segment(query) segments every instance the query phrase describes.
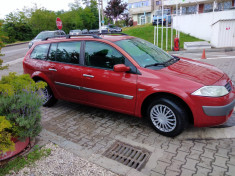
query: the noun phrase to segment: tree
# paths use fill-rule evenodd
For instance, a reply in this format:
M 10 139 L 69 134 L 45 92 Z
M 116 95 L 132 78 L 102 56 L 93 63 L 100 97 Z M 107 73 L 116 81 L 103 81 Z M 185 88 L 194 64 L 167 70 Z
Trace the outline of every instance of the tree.
M 105 14 L 109 19 L 113 19 L 115 24 L 115 22 L 116 22 L 119 17 L 127 8 L 127 3 L 122 3 L 122 1 L 120 0 L 112 0 L 110 1 L 109 1 L 107 6 L 104 12 L 105 12 Z
M 32 32 L 31 28 L 28 23 L 28 18 L 26 17 L 24 12 L 18 11 L 14 13 L 12 13 L 12 12 L 7 15 L 4 22 L 3 29 L 3 30 L 8 37 L 7 43 L 8 42 L 12 42 L 19 41 L 30 40 L 32 37 Z
M 80 0 L 74 0 L 74 2 L 73 3 L 69 3 L 69 6 L 71 10 L 76 10 L 80 8 L 81 7 L 81 3 Z
M 129 13 L 123 13 L 122 15 L 122 19 L 124 22 L 125 26 L 128 26 L 131 19 L 131 16 L 130 18 Z
M 40 32 L 46 30 L 55 30 L 57 29 L 56 24 L 56 16 L 55 12 L 47 10 L 44 8 L 39 8 L 41 9 L 37 9 L 33 12 L 32 13 L 31 18 L 29 20 L 29 24 L 33 31 L 33 35 L 35 36 Z
M 3 36 L 1 30 L 2 26 L 2 22 L 0 22 L 0 56 L 3 56 L 3 54 L 1 54 L 1 50 L 3 46 L 4 48 L 4 44 L 2 40 L 5 38 L 7 38 Z M 8 67 L 6 66 L 2 66 L 3 60 L 0 59 L 0 70 L 6 69 Z

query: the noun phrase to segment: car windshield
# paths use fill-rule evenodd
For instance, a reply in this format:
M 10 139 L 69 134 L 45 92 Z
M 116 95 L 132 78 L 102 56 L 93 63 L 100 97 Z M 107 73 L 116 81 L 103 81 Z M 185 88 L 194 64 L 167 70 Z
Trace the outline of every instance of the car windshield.
M 39 33 L 36 37 L 36 39 L 44 39 L 48 37 L 54 37 L 54 32 L 41 32 L 43 33 Z
M 131 39 L 122 40 L 115 42 L 115 43 L 127 52 L 141 67 L 146 67 L 152 65 L 158 65 L 165 63 L 170 60 L 174 58 L 173 57 L 167 53 L 151 43 L 141 39 L 137 38 L 133 38 Z

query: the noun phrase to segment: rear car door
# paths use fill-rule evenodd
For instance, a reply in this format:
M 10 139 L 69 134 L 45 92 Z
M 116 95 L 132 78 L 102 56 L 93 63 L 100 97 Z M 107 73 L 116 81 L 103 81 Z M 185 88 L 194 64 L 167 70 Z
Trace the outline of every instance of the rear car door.
M 134 67 L 119 51 L 110 45 L 105 43 L 93 41 L 86 41 L 84 49 L 85 53 L 84 64 L 85 66 L 82 73 L 83 81 L 82 94 L 85 101 L 90 104 L 109 109 L 130 114 L 133 114 L 134 112 L 136 100 L 136 92 L 137 74 L 129 72 L 113 72 L 113 66 L 117 64 L 125 64 L 131 67 Z
M 66 42 L 52 43 L 50 49 L 48 56 L 48 60 L 49 59 L 51 63 L 51 67 L 49 69 L 50 71 L 53 75 L 53 80 L 54 86 L 57 92 L 57 93 L 60 97 L 62 99 L 70 101 L 76 101 L 80 99 L 81 95 L 81 93 L 79 89 L 82 84 L 81 73 L 80 59 L 80 55 L 81 41 L 76 41 L 74 42 Z

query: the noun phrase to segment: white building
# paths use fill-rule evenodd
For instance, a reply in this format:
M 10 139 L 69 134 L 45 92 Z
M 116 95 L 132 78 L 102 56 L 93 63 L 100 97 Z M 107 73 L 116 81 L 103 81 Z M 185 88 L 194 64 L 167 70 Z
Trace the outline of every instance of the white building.
M 214 11 L 219 11 L 228 10 L 234 7 L 235 0 L 164 0 L 128 0 L 128 6 L 129 12 L 131 15 L 133 19 L 134 25 L 139 25 L 143 24 L 150 23 L 152 22 L 152 18 L 155 13 L 156 10 L 160 10 L 162 5 L 162 1 L 164 5 L 164 9 L 171 9 L 171 13 L 174 14 L 176 13 L 176 8 L 178 5 L 178 10 L 179 14 L 183 15 L 188 14 L 196 14 L 203 13 L 212 12 L 214 6 Z

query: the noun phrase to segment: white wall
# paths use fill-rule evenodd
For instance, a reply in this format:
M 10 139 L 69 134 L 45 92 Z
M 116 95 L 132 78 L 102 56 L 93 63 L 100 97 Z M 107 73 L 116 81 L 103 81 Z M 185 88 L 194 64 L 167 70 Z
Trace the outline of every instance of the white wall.
M 212 24 L 219 20 L 226 19 L 234 19 L 235 17 L 235 10 L 226 10 L 228 11 L 224 11 L 205 13 L 197 14 L 185 15 L 177 16 L 173 17 L 173 27 L 178 30 L 187 34 L 189 34 L 192 36 L 209 41 L 211 41 L 212 33 Z
M 235 47 L 235 18 L 234 20 L 220 21 L 214 24 L 212 30 L 212 32 L 211 45 L 217 47 Z

